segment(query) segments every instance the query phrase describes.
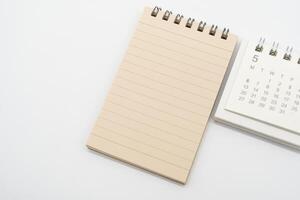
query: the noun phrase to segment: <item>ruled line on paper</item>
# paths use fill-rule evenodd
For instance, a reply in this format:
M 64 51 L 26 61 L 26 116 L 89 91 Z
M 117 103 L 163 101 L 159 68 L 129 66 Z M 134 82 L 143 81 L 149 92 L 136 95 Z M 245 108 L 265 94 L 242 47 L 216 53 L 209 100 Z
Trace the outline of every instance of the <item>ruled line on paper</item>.
M 142 43 L 145 43 L 149 45 L 155 46 L 156 48 L 160 48 L 166 50 L 170 52 L 175 53 L 186 56 L 186 57 L 190 57 L 190 58 L 194 59 L 210 64 L 220 67 L 222 67 L 221 64 L 215 63 L 205 59 L 201 58 L 198 56 L 191 55 L 187 53 L 180 51 L 173 49 L 175 48 L 169 47 L 171 48 L 165 47 L 168 45 L 163 45 L 151 42 L 151 41 L 144 40 L 139 38 L 140 37 L 135 36 L 133 37 L 132 38 L 132 43 L 136 41 L 138 41 Z M 214 60 L 221 59 L 224 63 L 224 61 L 228 61 L 226 60 L 228 59 L 220 58 L 209 53 L 205 53 L 207 57 L 208 56 L 214 57 L 210 60 Z M 202 51 L 201 53 L 203 54 Z M 141 46 L 143 46 L 142 44 Z M 200 56 L 200 53 L 199 54 Z
M 141 50 L 147 51 L 147 52 L 161 56 L 161 57 L 170 58 L 170 56 L 168 56 L 161 54 L 157 53 L 157 51 L 155 52 L 148 49 L 145 49 L 138 45 L 132 44 L 130 44 L 130 46 Z M 223 65 L 214 63 L 201 59 L 197 58 L 199 59 L 191 58 L 199 61 L 199 63 L 204 63 L 209 65 L 214 66 L 220 69 L 223 69 Z M 171 59 L 176 60 L 174 61 L 183 62 L 177 59 L 174 59 L 174 55 Z M 186 55 L 181 54 L 181 55 L 186 56 Z M 175 53 L 177 52 L 172 52 Z M 187 60 L 189 59 L 184 59 Z
M 146 122 L 141 121 L 116 113 L 103 111 L 107 115 L 105 116 L 101 116 L 96 123 L 96 126 L 100 124 L 103 124 L 103 120 L 104 121 L 110 122 L 116 125 L 114 128 L 116 129 L 118 126 L 127 128 L 134 131 L 139 133 L 140 134 L 145 134 L 151 136 L 152 138 L 156 138 L 161 141 L 162 140 L 163 140 L 169 144 L 171 144 L 176 147 L 186 150 L 190 152 L 194 152 L 197 148 L 198 143 L 188 138 L 186 138 L 173 132 L 170 132 L 150 124 Z
M 184 146 L 181 146 L 175 143 L 169 142 L 171 141 L 164 140 L 164 139 L 160 137 L 154 136 L 154 134 L 150 134 L 140 130 L 135 129 L 131 127 L 117 122 L 107 118 L 103 118 L 102 116 L 101 120 L 104 120 L 109 121 L 109 122 L 117 125 L 131 130 L 139 134 L 143 134 L 147 136 L 158 140 L 173 146 L 178 148 L 183 149 L 190 152 L 194 152 L 196 150 L 194 149 L 190 149 Z M 190 143 L 193 144 L 195 143 Z M 182 139 L 181 137 L 180 139 Z
M 181 45 L 185 47 L 190 48 L 194 50 L 198 51 L 205 54 L 214 56 L 220 58 L 227 60 L 229 56 L 225 57 L 221 56 L 217 54 L 213 54 L 199 49 L 191 46 L 187 45 L 187 43 L 180 43 L 174 40 L 169 39 L 164 37 L 162 37 L 158 35 L 151 33 L 148 32 L 140 29 L 138 28 L 137 27 L 137 32 L 139 32 L 149 35 L 159 38 L 163 40 L 165 40 L 176 44 Z M 215 48 L 214 46 L 213 48 Z
M 207 65 L 209 65 L 214 67 L 216 66 L 206 63 L 198 63 L 198 65 L 192 64 L 185 61 L 179 60 L 172 57 L 166 56 L 152 51 L 146 50 L 137 46 L 135 46 L 131 45 L 131 49 L 130 47 L 127 52 L 129 54 L 134 54 L 130 51 L 136 50 L 136 49 L 143 52 L 157 56 L 161 58 L 169 60 L 169 61 L 179 63 L 183 65 L 189 66 L 199 70 L 204 70 L 212 73 L 221 74 L 223 75 L 223 72 L 219 72 L 217 69 L 213 70 L 206 66 Z M 205 64 L 205 67 L 203 67 L 203 64 Z M 202 66 L 202 68 L 200 67 L 198 66 Z
M 198 122 L 193 121 L 182 117 L 171 113 L 166 112 L 156 108 L 155 107 L 140 103 L 140 102 L 128 100 L 132 102 L 133 102 L 137 105 L 140 105 L 144 107 L 149 108 L 153 110 L 155 110 L 155 112 L 158 112 L 172 117 L 195 125 L 205 125 L 206 123 L 200 121 Z M 115 104 L 126 109 L 137 112 L 142 112 L 142 111 L 135 109 L 133 109 L 122 104 L 118 103 L 116 103 L 116 101 L 109 99 L 107 99 L 107 101 L 113 104 Z M 176 126 L 180 127 L 181 126 L 175 125 Z M 158 117 L 157 119 L 159 119 Z
M 176 78 L 173 77 L 159 72 L 152 72 L 158 74 L 167 78 L 173 79 L 177 81 L 183 82 L 185 84 L 190 86 L 199 88 L 199 90 L 206 90 L 206 91 L 211 94 L 209 95 L 213 95 L 217 92 L 214 90 L 209 88 L 196 84 L 188 82 L 187 81 Z M 161 81 L 155 80 L 143 74 L 138 73 L 140 72 L 135 72 L 138 70 L 133 70 L 128 68 L 124 66 L 124 64 L 123 63 L 123 68 L 120 70 L 123 70 L 136 75 L 142 76 L 149 79 L 150 80 L 160 83 L 173 88 L 179 89 L 179 87 L 176 87 L 170 85 L 172 84 L 168 84 Z M 190 91 L 185 90 L 181 88 L 180 89 L 195 95 L 197 96 L 201 95 Z M 212 99 L 208 97 L 206 97 L 204 98 L 210 99 Z M 147 71 L 151 71 L 153 70 L 149 70 Z M 215 88 L 217 87 L 216 85 Z
M 154 88 L 144 85 L 141 84 L 131 80 L 132 79 L 127 79 L 121 76 L 116 77 L 119 79 L 120 79 L 130 82 L 138 86 L 153 90 L 154 91 L 156 92 L 160 92 L 162 94 L 167 95 L 171 97 L 177 98 L 183 101 L 185 101 L 192 104 L 199 106 L 201 106 L 203 108 L 210 110 L 210 108 L 208 108 L 205 106 L 199 103 L 196 103 L 180 97 L 173 95 L 172 95 L 165 93 L 165 91 L 158 90 L 155 88 Z M 123 86 L 113 83 L 114 84 L 120 86 L 118 87 L 123 87 L 125 89 L 131 90 L 127 88 L 126 88 Z M 198 97 L 205 99 L 206 101 L 207 99 L 201 96 Z
M 115 96 L 121 97 L 123 99 L 127 99 L 127 100 L 135 103 L 138 104 L 142 105 L 142 106 L 150 108 L 159 112 L 161 112 L 167 114 L 171 116 L 176 117 L 189 122 L 191 123 L 198 124 L 202 122 L 198 121 L 194 121 L 175 114 L 171 113 L 168 112 L 155 107 L 154 106 L 143 103 L 142 103 L 139 101 L 134 100 L 129 98 L 125 96 L 124 96 L 111 92 L 110 95 Z M 201 116 L 201 114 L 198 115 L 202 117 L 204 116 Z M 110 100 L 109 100 L 109 101 L 113 102 Z M 185 109 L 184 111 L 186 111 Z M 205 125 L 204 123 L 203 125 Z
M 139 95 L 143 96 L 147 98 L 153 99 L 160 102 L 170 105 L 177 108 L 183 109 L 187 111 L 198 115 L 202 115 L 201 113 L 195 112 L 193 109 L 193 111 L 183 107 L 181 107 L 177 105 L 172 104 L 172 102 L 164 101 L 160 99 L 156 98 L 152 96 L 146 95 L 142 93 L 127 88 L 122 85 L 119 85 L 115 83 L 112 85 L 116 85 L 118 87 L 128 91 L 136 94 Z M 205 107 L 204 106 L 200 104 L 196 104 L 192 102 L 184 100 L 185 99 L 180 99 L 181 101 L 185 101 L 185 102 L 198 106 L 203 108 L 201 109 L 208 109 L 209 111 L 209 108 Z M 203 115 L 204 117 L 208 117 L 207 115 Z M 166 95 L 168 94 L 161 93 L 161 94 Z M 149 88 L 147 89 L 151 89 L 153 88 Z M 173 97 L 175 96 L 171 96 L 169 97 Z M 156 91 L 159 92 L 161 91 Z
M 169 68 L 173 70 L 177 70 L 178 72 L 186 74 L 192 76 L 196 78 L 202 78 L 200 79 L 211 81 L 217 83 L 215 80 L 215 78 L 213 79 L 209 79 L 205 77 L 201 77 L 189 72 L 188 70 L 185 70 L 170 66 L 163 63 L 159 62 L 149 59 L 146 58 L 139 55 L 134 54 L 130 52 L 127 52 L 127 57 L 124 58 L 124 60 L 128 61 L 129 59 L 127 60 L 128 55 L 133 56 L 137 58 L 141 59 L 145 61 L 150 62 L 157 65 L 162 66 Z M 219 74 L 218 71 L 214 72 L 204 70 L 200 68 L 196 68 L 197 70 L 213 75 Z M 195 68 L 194 66 L 191 67 Z M 182 64 L 181 65 L 182 67 Z
M 175 136 L 184 140 L 197 144 L 197 142 L 193 140 L 189 139 L 175 133 L 170 132 L 160 128 L 152 125 L 145 122 L 138 121 L 134 119 L 129 117 L 113 111 L 107 111 L 110 112 L 123 118 L 134 121 L 138 123 L 140 123 L 150 127 L 166 133 L 170 135 Z M 102 109 L 105 111 L 106 111 L 106 109 Z
M 190 133 L 197 135 L 198 135 L 197 130 L 191 129 L 184 127 L 178 125 L 173 123 L 168 120 L 163 119 L 152 116 L 153 115 L 146 114 L 143 112 L 139 110 L 134 109 L 124 106 L 124 105 L 109 101 L 106 102 L 108 102 L 115 105 L 123 108 L 127 110 L 132 112 L 137 113 L 146 117 L 149 118 L 160 121 L 161 122 L 165 123 L 169 125 L 177 128 L 180 129 L 187 131 Z M 111 112 L 116 112 L 111 110 L 109 110 L 111 109 L 104 108 L 104 110 Z M 203 125 L 202 123 L 201 125 Z
M 181 155 L 176 154 L 170 151 L 160 148 L 160 147 L 149 144 L 141 140 L 135 139 L 137 138 L 130 137 L 125 134 L 119 133 L 121 132 L 117 132 L 114 130 L 112 130 L 103 126 L 99 125 L 96 125 L 96 126 L 105 130 L 113 133 L 119 136 L 124 137 L 128 139 L 142 144 L 151 148 L 156 149 L 163 152 L 176 157 L 182 159 L 186 161 L 192 161 L 192 160 L 185 157 Z M 94 133 L 94 135 L 99 135 L 95 133 Z
M 188 84 L 194 85 L 194 86 L 202 88 L 210 91 L 215 91 L 205 87 L 203 85 L 190 82 L 173 76 L 170 76 L 170 75 L 166 73 L 160 72 L 158 70 L 150 69 L 149 67 L 145 67 L 145 65 L 139 65 L 130 61 L 129 61 L 125 59 L 124 61 L 123 59 L 123 64 L 124 62 L 138 67 L 140 67 L 146 69 L 146 70 L 154 72 L 167 77 L 170 78 L 184 82 Z M 214 82 L 216 81 L 206 80 L 208 79 L 204 80 L 202 78 L 198 78 L 198 81 L 207 81 L 211 82 L 211 85 L 212 83 L 214 88 L 218 87 L 218 83 Z
M 189 91 L 186 90 L 175 86 L 173 86 L 169 84 L 163 83 L 165 82 L 158 81 L 143 75 L 135 73 L 135 72 L 129 70 L 124 68 L 120 68 L 121 71 L 127 71 L 125 72 L 130 73 L 138 76 L 149 80 L 155 82 L 169 87 L 175 89 L 179 90 L 183 92 L 188 93 L 192 95 L 200 97 L 208 100 L 212 100 L 214 98 L 212 98 L 199 94 Z M 211 91 L 206 89 L 208 93 L 211 93 L 211 95 L 215 95 L 216 92 Z M 200 89 L 205 89 L 203 88 L 202 88 Z
M 189 37 L 185 35 L 180 33 L 176 33 L 171 31 L 167 29 L 152 25 L 153 24 L 149 24 L 143 21 L 140 21 L 141 24 L 152 27 L 153 28 L 162 30 L 166 32 L 173 33 L 171 34 L 177 35 L 181 37 L 187 38 L 198 42 L 204 44 L 209 45 L 207 46 L 211 46 L 215 48 L 223 50 L 229 52 L 233 52 L 225 48 L 223 48 L 219 46 L 213 45 L 209 43 L 201 41 L 191 37 Z
M 159 158 L 150 154 L 139 151 L 133 148 L 123 144 L 119 143 L 116 142 L 107 138 L 97 135 L 93 134 L 96 138 L 97 137 L 101 138 L 110 142 L 121 146 L 129 149 L 138 153 L 143 154 L 149 157 L 159 160 L 174 166 L 182 169 L 188 171 L 189 169 L 190 168 L 186 168 L 173 163 Z

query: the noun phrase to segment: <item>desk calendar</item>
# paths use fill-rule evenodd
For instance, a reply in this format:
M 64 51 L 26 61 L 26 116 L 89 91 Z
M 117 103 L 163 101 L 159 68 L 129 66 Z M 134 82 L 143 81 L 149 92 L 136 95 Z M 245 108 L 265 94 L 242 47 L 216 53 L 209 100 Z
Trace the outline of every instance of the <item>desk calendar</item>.
M 255 42 L 250 42 L 248 46 L 235 83 L 226 106 L 228 110 L 254 118 L 295 132 L 300 133 L 300 123 L 298 123 L 300 118 L 299 106 L 300 98 L 300 65 L 296 56 L 291 55 L 292 48 L 288 46 L 286 52 L 282 49 L 276 49 L 278 44 L 262 44 L 264 48 L 259 48 Z
M 276 42 L 261 39 L 256 41 L 242 42 L 237 58 L 230 74 L 226 86 L 215 115 L 216 119 L 220 121 L 226 122 L 244 129 L 249 129 L 252 131 L 262 133 L 266 136 L 289 144 L 293 146 L 300 146 L 300 83 L 300 53 L 290 46 L 282 45 Z

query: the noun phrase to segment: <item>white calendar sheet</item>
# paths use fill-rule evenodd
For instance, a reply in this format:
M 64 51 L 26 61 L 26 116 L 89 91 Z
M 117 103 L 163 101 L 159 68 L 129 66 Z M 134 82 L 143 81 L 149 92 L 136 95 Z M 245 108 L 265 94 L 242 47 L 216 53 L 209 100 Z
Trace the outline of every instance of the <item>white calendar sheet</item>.
M 240 68 L 232 90 L 226 104 L 225 109 L 229 111 L 249 117 L 263 122 L 289 130 L 298 133 L 300 133 L 300 79 L 300 64 L 298 64 L 299 54 L 294 51 L 290 60 L 283 59 L 285 49 L 278 49 L 278 52 L 276 56 L 269 55 L 269 53 L 272 48 L 272 44 L 268 43 L 264 44 L 262 52 L 255 51 L 258 42 L 249 42 L 243 58 L 240 64 Z

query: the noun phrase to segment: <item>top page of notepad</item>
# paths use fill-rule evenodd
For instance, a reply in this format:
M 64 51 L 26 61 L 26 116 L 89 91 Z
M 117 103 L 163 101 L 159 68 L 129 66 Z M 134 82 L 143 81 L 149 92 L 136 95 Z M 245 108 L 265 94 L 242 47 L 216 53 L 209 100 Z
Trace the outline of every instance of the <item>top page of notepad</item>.
M 209 34 L 210 26 L 205 27 L 203 32 L 197 31 L 198 22 L 194 22 L 191 28 L 186 27 L 187 20 L 182 19 L 179 25 L 174 23 L 175 15 L 166 20 L 161 19 L 166 11 L 159 11 L 157 16 L 151 16 L 153 8 L 146 8 L 139 22 L 109 93 L 87 143 L 89 148 L 182 183 L 186 182 L 190 170 L 209 117 L 217 94 L 236 42 L 236 37 L 230 34 L 226 40 L 221 38 L 222 31 L 218 30 L 214 36 Z

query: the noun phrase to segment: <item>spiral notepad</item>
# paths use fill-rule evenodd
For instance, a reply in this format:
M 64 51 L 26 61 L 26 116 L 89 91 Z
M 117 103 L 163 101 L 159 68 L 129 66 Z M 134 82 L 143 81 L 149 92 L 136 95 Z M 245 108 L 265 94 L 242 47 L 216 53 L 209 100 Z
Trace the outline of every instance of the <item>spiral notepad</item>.
M 187 178 L 213 106 L 218 91 L 236 43 L 236 37 L 230 33 L 228 29 L 219 30 L 215 25 L 209 26 L 204 22 L 197 22 L 191 18 L 185 19 L 181 14 L 173 15 L 171 11 L 164 11 L 159 8 L 146 8 L 139 22 L 120 67 L 95 126 L 87 142 L 89 148 L 182 183 L 186 182 Z
M 261 135 L 289 145 L 295 147 L 300 148 L 300 126 L 299 122 L 300 116 L 300 52 L 289 46 L 266 40 L 261 38 L 260 40 L 247 42 L 245 40 L 242 44 L 236 61 L 231 72 L 216 113 L 216 118 L 220 120 Z

